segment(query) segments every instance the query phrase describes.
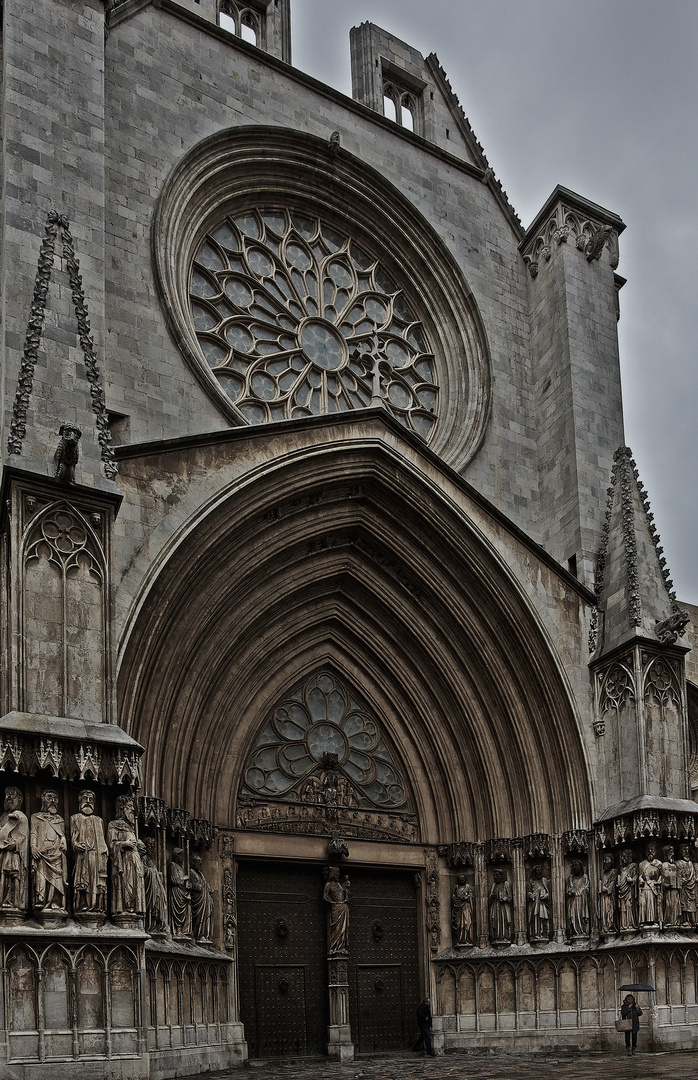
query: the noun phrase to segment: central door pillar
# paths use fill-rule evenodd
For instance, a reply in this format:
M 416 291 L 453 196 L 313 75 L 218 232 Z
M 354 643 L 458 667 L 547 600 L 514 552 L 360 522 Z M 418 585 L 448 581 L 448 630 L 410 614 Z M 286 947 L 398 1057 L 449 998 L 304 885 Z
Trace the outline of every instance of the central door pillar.
M 347 959 L 328 956 L 329 1019 L 327 1052 L 329 1058 L 342 1062 L 354 1060 L 354 1046 L 352 1042 L 349 1018 L 349 997 L 348 964 Z

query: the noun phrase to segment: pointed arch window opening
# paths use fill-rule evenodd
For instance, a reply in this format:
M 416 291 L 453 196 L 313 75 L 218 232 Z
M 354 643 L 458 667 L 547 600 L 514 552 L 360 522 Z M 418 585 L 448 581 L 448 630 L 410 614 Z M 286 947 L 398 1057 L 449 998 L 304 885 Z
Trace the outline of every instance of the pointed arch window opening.
M 264 16 L 251 7 L 237 3 L 233 0 L 224 0 L 220 5 L 218 21 L 221 27 L 234 35 L 251 44 L 263 48 Z
M 418 838 L 414 804 L 405 777 L 376 719 L 338 679 L 324 670 L 296 687 L 271 713 L 247 758 L 238 795 L 238 826 L 292 831 L 300 825 L 301 831 L 322 832 L 334 825 L 346 834 L 367 834 L 413 842 Z
M 392 81 L 383 80 L 383 108 L 384 116 L 398 125 L 410 131 L 419 133 L 419 101 L 417 95 L 405 89 Z

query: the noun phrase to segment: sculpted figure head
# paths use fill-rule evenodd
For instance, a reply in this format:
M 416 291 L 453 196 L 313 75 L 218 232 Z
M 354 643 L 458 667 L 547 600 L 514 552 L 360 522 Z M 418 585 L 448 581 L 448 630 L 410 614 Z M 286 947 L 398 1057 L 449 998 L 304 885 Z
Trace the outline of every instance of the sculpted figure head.
M 467 879 L 465 874 L 459 874 L 457 877 L 457 884 L 461 886 L 466 884 Z
M 646 859 L 650 860 L 654 860 L 656 857 L 656 844 L 652 841 L 647 843 L 645 850 L 645 855 Z
M 175 848 L 172 853 L 172 861 L 179 865 L 183 865 L 184 861 L 184 850 L 181 848 Z
M 662 854 L 666 862 L 674 863 L 674 851 L 673 846 L 667 845 L 662 848 Z
M 500 883 L 505 880 L 505 872 L 501 869 L 495 869 L 493 873 L 493 878 L 496 883 Z
M 194 869 L 201 873 L 202 867 L 202 858 L 200 854 L 196 853 L 192 853 L 190 857 L 190 862 Z
M 626 849 L 622 850 L 621 857 L 621 863 L 623 866 L 627 866 L 631 864 L 633 860 L 633 853 L 631 849 Z
M 606 855 L 603 860 L 603 869 L 607 871 L 613 868 L 614 864 L 613 856 L 609 855 Z
M 543 876 L 543 868 L 542 864 L 536 864 L 532 869 L 532 877 L 540 880 Z
M 47 790 L 42 793 L 41 800 L 41 811 L 53 815 L 57 815 L 58 811 L 59 797 L 57 792 L 53 790 Z
M 79 793 L 78 800 L 79 811 L 83 814 L 88 815 L 94 814 L 95 808 L 95 797 L 94 792 L 89 789 L 84 789 Z
M 582 876 L 583 872 L 583 866 L 580 860 L 574 860 L 571 864 L 571 873 L 573 877 L 578 877 Z
M 149 858 L 154 861 L 156 854 L 156 846 L 154 838 L 150 837 L 146 837 L 144 841 L 145 850 Z
M 690 858 L 690 846 L 687 844 L 681 844 L 679 847 L 679 855 L 682 860 L 688 861 Z
M 23 797 L 22 792 L 16 787 L 10 786 L 5 789 L 4 808 L 5 812 L 12 813 L 21 809 L 23 801 Z
M 133 825 L 135 819 L 135 811 L 132 797 L 128 795 L 121 795 L 116 800 L 116 809 L 117 817 L 124 819 Z

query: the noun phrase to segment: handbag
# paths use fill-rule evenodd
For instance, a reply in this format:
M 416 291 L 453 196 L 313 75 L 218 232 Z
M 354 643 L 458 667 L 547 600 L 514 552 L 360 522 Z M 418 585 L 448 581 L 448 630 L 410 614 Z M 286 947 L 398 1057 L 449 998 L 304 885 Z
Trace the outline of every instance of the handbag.
M 625 1018 L 620 1018 L 615 1020 L 615 1027 L 618 1032 L 627 1032 L 632 1031 L 632 1021 L 630 1018 L 624 1019 Z

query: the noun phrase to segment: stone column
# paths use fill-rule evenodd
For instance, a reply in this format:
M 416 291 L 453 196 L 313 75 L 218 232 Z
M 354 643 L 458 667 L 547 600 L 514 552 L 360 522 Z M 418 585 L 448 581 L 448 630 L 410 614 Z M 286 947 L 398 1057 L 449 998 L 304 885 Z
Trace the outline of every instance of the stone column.
M 354 1060 L 354 1048 L 351 1038 L 349 1018 L 349 999 L 348 966 L 347 960 L 328 956 L 329 1020 L 327 1053 L 329 1058 L 341 1062 Z
M 489 945 L 488 930 L 488 886 L 484 844 L 474 844 L 475 888 L 477 900 L 476 922 L 477 936 L 477 943 L 479 948 L 485 948 Z
M 513 898 L 513 921 L 514 943 L 518 946 L 525 944 L 527 940 L 526 927 L 526 892 L 525 871 L 523 855 L 523 842 L 519 839 L 512 841 L 512 872 L 513 880 L 512 884 Z
M 566 935 L 566 921 L 564 888 L 565 882 L 565 869 L 561 836 L 554 836 L 552 840 L 552 853 L 551 864 L 552 868 L 551 879 L 553 939 L 556 943 L 563 943 Z

